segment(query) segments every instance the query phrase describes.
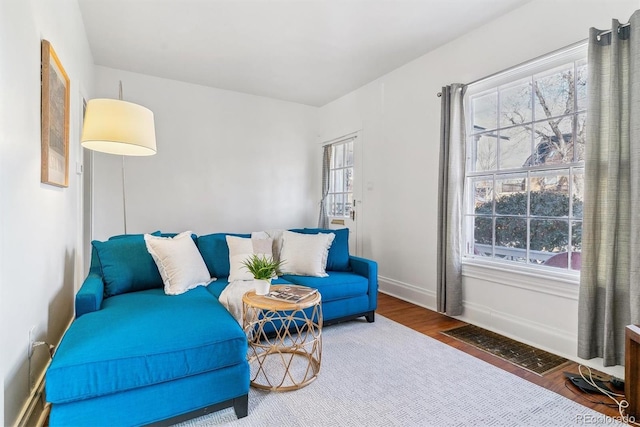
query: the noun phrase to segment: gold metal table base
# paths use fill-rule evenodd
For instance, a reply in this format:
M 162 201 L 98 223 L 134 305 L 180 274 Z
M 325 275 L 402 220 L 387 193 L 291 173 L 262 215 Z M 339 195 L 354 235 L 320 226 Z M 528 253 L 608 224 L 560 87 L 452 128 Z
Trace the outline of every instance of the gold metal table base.
M 256 295 L 251 290 L 243 296 L 243 326 L 249 342 L 248 359 L 251 369 L 251 386 L 261 389 L 276 391 L 288 391 L 302 388 L 317 378 L 320 369 L 322 348 L 322 321 L 321 298 L 319 292 L 297 303 L 279 301 Z

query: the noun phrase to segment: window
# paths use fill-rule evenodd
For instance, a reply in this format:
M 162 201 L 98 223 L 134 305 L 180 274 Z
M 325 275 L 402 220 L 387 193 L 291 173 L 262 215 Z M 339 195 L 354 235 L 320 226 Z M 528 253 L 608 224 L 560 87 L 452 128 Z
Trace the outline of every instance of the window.
M 585 125 L 587 117 L 586 94 L 587 73 L 586 52 L 583 48 L 564 55 L 555 54 L 553 59 L 539 61 L 520 67 L 518 71 L 497 79 L 491 78 L 470 86 L 466 96 L 467 114 L 467 148 L 465 222 L 466 256 L 521 264 L 579 270 L 581 244 L 584 167 Z
M 330 183 L 329 192 L 327 198 L 327 211 L 329 217 L 341 217 L 350 218 L 353 204 L 353 194 L 354 150 L 354 138 L 349 139 L 331 144 L 332 152 L 330 168 Z

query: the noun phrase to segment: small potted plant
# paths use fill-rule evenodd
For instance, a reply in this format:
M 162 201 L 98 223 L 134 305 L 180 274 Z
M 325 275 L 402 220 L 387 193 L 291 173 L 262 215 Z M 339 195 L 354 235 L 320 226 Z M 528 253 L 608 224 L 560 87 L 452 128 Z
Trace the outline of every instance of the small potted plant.
M 254 254 L 242 262 L 246 269 L 253 275 L 256 282 L 256 295 L 265 295 L 269 292 L 269 288 L 271 283 L 271 279 L 277 277 L 280 268 L 284 261 L 274 261 L 272 257 L 263 254 L 259 255 Z

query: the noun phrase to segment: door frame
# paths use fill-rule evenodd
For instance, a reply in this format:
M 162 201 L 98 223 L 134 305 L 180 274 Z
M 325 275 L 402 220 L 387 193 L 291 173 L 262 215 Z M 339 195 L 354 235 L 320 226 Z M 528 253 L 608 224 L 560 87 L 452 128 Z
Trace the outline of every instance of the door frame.
M 324 140 L 319 144 L 323 150 L 325 146 L 341 142 L 350 139 L 354 138 L 354 175 L 353 196 L 355 203 L 355 211 L 356 215 L 355 224 L 355 230 L 351 230 L 350 238 L 352 234 L 355 238 L 355 252 L 351 255 L 362 256 L 363 246 L 363 239 L 362 235 L 363 223 L 364 200 L 363 183 L 364 179 L 363 152 L 363 145 L 362 130 L 359 129 L 328 140 Z

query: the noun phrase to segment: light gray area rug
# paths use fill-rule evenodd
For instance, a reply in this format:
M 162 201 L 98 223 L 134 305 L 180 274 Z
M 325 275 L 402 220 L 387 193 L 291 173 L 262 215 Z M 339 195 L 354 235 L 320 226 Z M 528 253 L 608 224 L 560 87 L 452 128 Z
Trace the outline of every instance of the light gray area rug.
M 538 386 L 438 341 L 378 315 L 375 323 L 369 324 L 363 321 L 354 321 L 328 327 L 323 330 L 323 345 L 322 364 L 319 377 L 305 388 L 289 392 L 268 392 L 251 389 L 249 396 L 249 415 L 239 421 L 231 408 L 182 423 L 180 427 L 198 427 L 224 425 L 242 426 L 517 426 L 624 425 L 564 397 Z

